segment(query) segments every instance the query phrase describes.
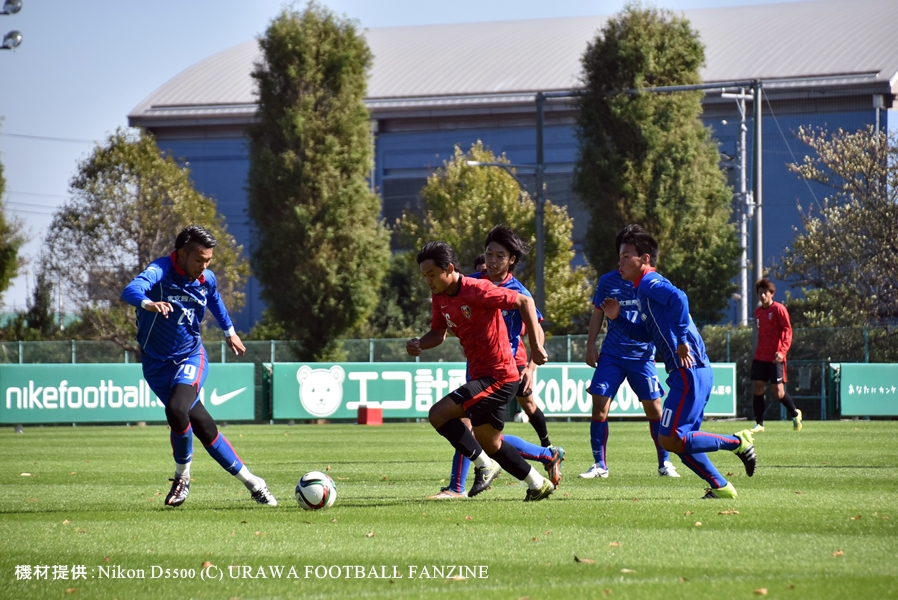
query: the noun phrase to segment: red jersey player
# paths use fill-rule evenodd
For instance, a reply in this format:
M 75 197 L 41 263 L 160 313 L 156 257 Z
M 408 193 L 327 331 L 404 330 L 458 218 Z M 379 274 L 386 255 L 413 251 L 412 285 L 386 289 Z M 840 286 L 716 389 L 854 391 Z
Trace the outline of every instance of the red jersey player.
M 538 365 L 546 363 L 548 357 L 537 337 L 537 316 L 533 300 L 525 295 L 493 284 L 489 281 L 462 277 L 456 252 L 446 242 L 430 242 L 423 247 L 416 259 L 432 294 L 432 317 L 430 330 L 420 338 L 413 338 L 407 342 L 407 352 L 412 356 L 419 356 L 423 350 L 434 348 L 444 341 L 448 329 L 458 337 L 467 359 L 470 381 L 435 403 L 429 411 L 429 419 L 434 429 L 475 464 L 475 481 L 468 495 L 473 497 L 486 489 L 502 468 L 528 485 L 525 501 L 537 501 L 548 497 L 554 490 L 554 486 L 523 459 L 515 448 L 502 440 L 506 406 L 516 395 L 520 378 L 510 346 L 502 310 L 519 310 L 527 327 L 533 362 Z M 470 418 L 474 434 L 461 422 L 464 417 Z
M 765 389 L 768 383 L 773 387 L 777 398 L 784 406 L 793 422 L 793 429 L 799 432 L 802 428 L 802 412 L 795 407 L 793 400 L 785 390 L 786 374 L 786 355 L 791 345 L 792 337 L 792 329 L 788 312 L 784 305 L 773 301 L 775 285 L 765 277 L 756 282 L 755 286 L 761 305 L 754 310 L 758 331 L 758 340 L 751 369 L 754 396 L 753 403 L 756 425 L 751 431 L 757 433 L 764 431 Z

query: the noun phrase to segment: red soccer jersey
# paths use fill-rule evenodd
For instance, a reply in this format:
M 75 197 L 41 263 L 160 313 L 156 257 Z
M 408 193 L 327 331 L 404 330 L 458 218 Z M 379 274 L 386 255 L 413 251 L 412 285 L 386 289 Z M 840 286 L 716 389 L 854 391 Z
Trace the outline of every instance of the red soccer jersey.
M 455 295 L 441 294 L 432 296 L 432 316 L 431 329 L 436 330 L 450 329 L 459 339 L 465 354 L 471 379 L 491 376 L 499 382 L 517 381 L 519 376 L 511 350 L 507 331 L 501 311 L 514 309 L 518 292 L 497 286 L 487 280 L 462 277 L 459 281 L 459 290 Z
M 774 362 L 776 353 L 780 352 L 785 357 L 791 345 L 792 337 L 792 329 L 788 312 L 782 304 L 777 302 L 772 302 L 770 306 L 765 308 L 759 306 L 754 310 L 758 328 L 758 342 L 754 358 L 761 361 Z

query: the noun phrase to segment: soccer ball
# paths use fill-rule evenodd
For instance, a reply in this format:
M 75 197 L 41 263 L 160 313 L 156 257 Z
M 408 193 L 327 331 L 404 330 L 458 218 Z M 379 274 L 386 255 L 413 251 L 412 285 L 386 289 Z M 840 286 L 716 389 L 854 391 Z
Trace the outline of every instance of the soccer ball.
M 312 471 L 302 476 L 297 483 L 295 490 L 297 502 L 303 510 L 318 510 L 332 506 L 336 500 L 337 494 L 335 483 L 327 474 L 317 471 Z

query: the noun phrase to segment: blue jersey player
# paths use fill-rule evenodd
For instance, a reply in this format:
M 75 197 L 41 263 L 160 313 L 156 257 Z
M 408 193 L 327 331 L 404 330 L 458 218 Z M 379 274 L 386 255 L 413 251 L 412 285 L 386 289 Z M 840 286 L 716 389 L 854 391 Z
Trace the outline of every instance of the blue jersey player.
M 681 477 L 669 460 L 669 453 L 658 444 L 658 433 L 661 417 L 661 391 L 654 360 L 654 346 L 650 343 L 632 340 L 624 329 L 609 320 L 607 333 L 601 347 L 601 354 L 596 349 L 596 340 L 604 320 L 604 314 L 599 307 L 605 298 L 614 298 L 621 306 L 621 312 L 629 321 L 635 321 L 638 314 L 636 291 L 632 283 L 623 279 L 617 269 L 602 276 L 597 285 L 593 299 L 594 310 L 590 322 L 587 344 L 586 363 L 596 369 L 589 388 L 593 404 L 590 428 L 590 439 L 595 463 L 585 472 L 580 474 L 581 478 L 607 478 L 609 473 L 607 463 L 607 443 L 609 434 L 608 417 L 612 400 L 625 378 L 641 403 L 649 422 L 650 433 L 656 450 L 659 476 Z M 629 225 L 618 233 L 615 240 L 615 248 L 619 249 L 622 238 L 627 234 L 644 230 L 638 225 Z
M 744 430 L 732 435 L 721 435 L 700 431 L 706 405 L 711 395 L 712 374 L 704 343 L 689 313 L 688 300 L 685 294 L 655 270 L 658 254 L 658 243 L 646 232 L 626 234 L 620 247 L 619 264 L 621 276 L 636 287 L 639 314 L 636 323 L 621 315 L 619 301 L 607 297 L 600 306 L 606 316 L 624 329 L 631 338 L 654 343 L 658 357 L 665 363 L 669 392 L 664 402 L 658 438 L 662 447 L 677 454 L 686 466 L 711 486 L 704 498 L 736 498 L 736 490 L 712 464 L 706 453 L 725 449 L 734 452 L 743 462 L 748 476 L 754 475 L 756 460 L 751 432 Z
M 199 400 L 199 394 L 208 373 L 208 360 L 200 335 L 200 326 L 207 308 L 216 319 L 224 332 L 228 345 L 237 356 L 245 353 L 245 347 L 235 332 L 227 311 L 217 290 L 215 275 L 208 268 L 217 242 L 209 232 L 192 224 L 178 234 L 172 255 L 155 260 L 126 286 L 122 294 L 122 300 L 136 307 L 137 327 L 144 378 L 165 407 L 175 462 L 175 473 L 171 489 L 164 502 L 168 506 L 180 506 L 186 500 L 189 490 L 194 433 L 198 437 L 208 453 L 227 471 L 243 482 L 257 503 L 277 506 L 277 500 L 269 491 L 264 480 L 252 474 L 237 455 L 226 438 L 218 430 L 214 420 Z

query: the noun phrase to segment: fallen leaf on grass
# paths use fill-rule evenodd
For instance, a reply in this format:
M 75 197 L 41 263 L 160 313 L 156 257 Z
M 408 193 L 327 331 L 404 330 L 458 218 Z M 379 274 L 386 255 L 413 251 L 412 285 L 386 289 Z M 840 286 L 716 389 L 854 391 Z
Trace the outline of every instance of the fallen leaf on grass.
M 841 550 L 837 550 L 833 552 L 832 551 L 832 556 L 836 557 L 844 555 L 844 552 Z
M 621 543 L 617 541 L 613 541 L 608 544 L 609 547 L 621 547 Z
M 204 561 L 201 566 L 202 569 L 206 569 L 213 566 L 213 564 L 209 561 Z
M 728 477 L 735 477 L 736 475 L 736 474 L 732 472 L 729 472 L 725 475 Z
M 721 511 L 717 514 L 722 515 L 730 515 L 739 514 L 739 510 L 724 510 L 726 511 Z
M 787 587 L 787 589 L 791 590 L 795 588 L 795 585 L 793 584 L 789 584 Z
M 104 559 L 104 561 L 108 563 L 109 562 L 111 561 L 111 557 L 107 556 L 105 556 Z
M 450 577 L 447 578 L 447 581 L 450 581 L 454 580 L 458 581 L 467 579 L 465 576 L 457 575 Z
M 855 516 L 850 518 L 850 520 L 854 521 L 856 520 L 860 520 L 862 517 L 862 515 L 857 515 Z
M 684 513 L 687 516 L 693 514 L 693 512 L 688 510 Z
M 635 570 L 625 568 L 620 570 L 621 573 L 629 573 L 634 574 L 638 572 Z
M 63 525 L 67 525 L 70 524 L 71 521 L 67 519 L 65 519 L 62 523 Z
M 88 532 L 84 529 L 78 529 L 77 532 L 79 534 L 83 534 Z
M 386 481 L 387 479 L 388 481 L 388 477 L 385 474 L 383 477 L 382 475 L 382 480 Z
M 464 520 L 471 521 L 473 520 L 473 517 L 469 515 L 466 515 Z
M 638 498 L 634 498 L 630 501 L 634 502 L 638 502 L 639 501 Z
M 76 590 L 76 588 L 67 588 L 65 591 L 65 593 L 69 593 L 70 594 L 75 592 Z
M 234 531 L 232 531 L 228 534 L 231 536 L 235 536 L 236 534 L 236 532 Z
M 327 472 L 331 470 L 331 465 L 327 465 L 325 471 Z
M 698 521 L 696 522 L 695 523 L 695 527 L 701 527 L 702 525 L 703 524 L 699 521 Z
M 563 496 L 567 498 L 571 496 L 570 495 L 568 492 L 565 492 Z
M 589 564 L 594 564 L 595 560 L 588 558 L 583 558 L 577 557 L 575 554 L 574 558 L 575 562 L 577 562 Z
M 29 497 L 28 502 L 33 503 L 39 502 L 39 498 L 30 498 Z
M 539 537 L 537 536 L 535 536 L 531 538 L 531 541 L 537 542 L 539 541 Z
M 681 582 L 688 582 L 689 580 L 688 578 L 684 577 L 680 577 L 677 579 Z
M 371 538 L 375 536 L 375 533 L 373 532 L 369 532 L 364 535 L 368 538 Z
M 71 475 L 75 475 L 78 473 L 75 471 L 73 471 L 68 473 Z
M 341 481 L 345 481 L 349 480 L 349 478 L 343 477 L 336 477 L 334 478 Z
M 545 533 L 545 535 L 550 535 L 551 533 L 550 529 L 549 531 L 548 529 Z
M 758 588 L 760 589 L 755 589 L 753 592 L 754 594 L 759 595 L 765 596 L 768 594 L 768 590 L 765 588 Z
M 29 477 L 33 475 L 32 474 L 27 472 L 23 472 L 22 474 L 21 472 L 21 476 L 25 477 Z
M 261 534 L 261 532 L 259 531 L 255 531 L 254 534 L 256 536 L 260 536 Z
M 804 493 L 800 491 L 795 491 L 794 493 L 798 495 L 802 495 Z
M 334 518 L 329 522 L 334 523 L 336 523 L 338 519 Z
M 602 593 L 604 597 L 605 596 L 608 596 L 612 594 L 612 590 L 610 589 L 603 589 Z

